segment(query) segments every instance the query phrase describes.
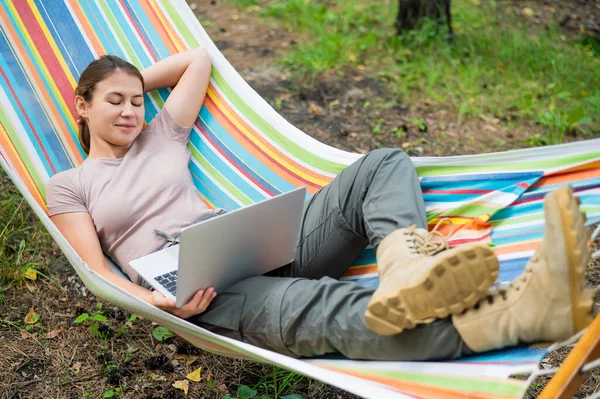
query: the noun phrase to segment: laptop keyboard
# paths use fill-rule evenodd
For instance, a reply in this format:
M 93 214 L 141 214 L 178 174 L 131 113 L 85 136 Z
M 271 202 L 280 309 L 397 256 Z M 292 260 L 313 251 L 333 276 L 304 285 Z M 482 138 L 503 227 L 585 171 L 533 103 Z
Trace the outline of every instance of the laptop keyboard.
M 162 275 L 160 275 L 154 278 L 157 282 L 167 289 L 168 291 L 174 295 L 176 295 L 177 275 L 177 270 L 173 270 L 172 272 L 166 273 Z

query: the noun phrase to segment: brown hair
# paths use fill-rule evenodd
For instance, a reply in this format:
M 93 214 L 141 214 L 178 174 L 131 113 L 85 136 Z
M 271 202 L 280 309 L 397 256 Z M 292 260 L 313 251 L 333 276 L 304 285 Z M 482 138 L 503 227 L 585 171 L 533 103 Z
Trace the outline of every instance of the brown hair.
M 80 76 L 77 88 L 75 90 L 75 95 L 81 96 L 86 102 L 91 102 L 97 84 L 111 75 L 116 72 L 122 71 L 131 75 L 139 78 L 144 88 L 144 82 L 143 77 L 139 70 L 132 64 L 125 60 L 113 55 L 103 55 L 98 59 L 91 62 L 86 68 Z M 90 147 L 90 133 L 89 128 L 85 119 L 79 118 L 78 122 L 79 126 L 79 139 L 81 146 L 86 154 L 89 155 Z

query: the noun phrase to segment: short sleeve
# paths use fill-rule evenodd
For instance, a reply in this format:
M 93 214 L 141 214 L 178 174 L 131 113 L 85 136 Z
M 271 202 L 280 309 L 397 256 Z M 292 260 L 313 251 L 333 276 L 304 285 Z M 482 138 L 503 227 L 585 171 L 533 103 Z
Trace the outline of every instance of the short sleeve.
M 190 133 L 193 127 L 184 127 L 180 125 L 174 120 L 165 107 L 163 107 L 152 121 L 151 120 L 146 129 L 146 133 L 153 133 L 168 139 L 186 143 L 189 139 Z
M 83 200 L 83 196 L 79 188 L 80 186 L 77 178 L 78 174 L 75 168 L 67 171 L 59 173 L 50 178 L 47 184 L 46 191 L 46 197 L 49 217 L 59 214 L 73 212 L 89 212 Z

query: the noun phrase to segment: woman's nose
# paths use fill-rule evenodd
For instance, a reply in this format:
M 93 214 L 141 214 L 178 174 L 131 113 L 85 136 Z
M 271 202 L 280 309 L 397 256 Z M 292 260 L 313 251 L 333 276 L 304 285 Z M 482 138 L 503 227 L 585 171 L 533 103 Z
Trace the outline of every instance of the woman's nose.
M 130 117 L 135 115 L 135 113 L 133 109 L 133 105 L 129 104 L 125 104 L 122 110 L 122 113 L 121 113 L 123 117 Z

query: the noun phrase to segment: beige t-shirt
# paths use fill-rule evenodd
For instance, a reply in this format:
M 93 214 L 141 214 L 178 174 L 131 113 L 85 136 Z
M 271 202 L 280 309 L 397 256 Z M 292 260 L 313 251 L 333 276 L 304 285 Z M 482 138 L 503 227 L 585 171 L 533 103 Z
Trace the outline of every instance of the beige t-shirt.
M 87 159 L 78 167 L 56 174 L 49 180 L 46 193 L 49 216 L 71 212 L 88 212 L 93 220 L 103 251 L 119 264 L 132 281 L 137 282 L 138 275 L 129 265 L 129 261 L 152 252 L 165 241 L 153 233 L 154 228 L 170 234 L 177 234 L 185 227 L 207 214 L 212 212 L 202 200 L 194 186 L 188 166 L 191 154 L 187 144 L 191 129 L 180 126 L 163 108 L 138 136 L 122 159 Z

